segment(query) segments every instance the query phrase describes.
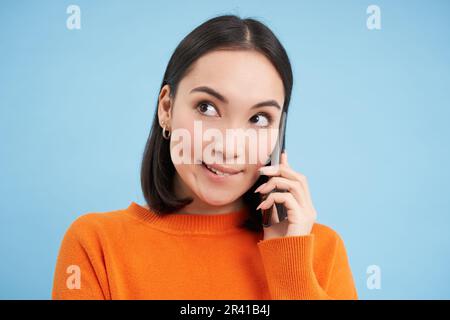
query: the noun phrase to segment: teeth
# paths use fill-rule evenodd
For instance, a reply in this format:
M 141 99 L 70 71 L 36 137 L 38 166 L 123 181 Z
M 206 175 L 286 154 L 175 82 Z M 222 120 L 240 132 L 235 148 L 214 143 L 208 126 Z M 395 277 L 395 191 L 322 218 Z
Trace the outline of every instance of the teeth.
M 217 170 L 207 165 L 206 165 L 208 169 L 209 169 L 215 173 L 216 174 L 220 176 L 227 176 L 231 175 L 229 173 L 225 173 Z

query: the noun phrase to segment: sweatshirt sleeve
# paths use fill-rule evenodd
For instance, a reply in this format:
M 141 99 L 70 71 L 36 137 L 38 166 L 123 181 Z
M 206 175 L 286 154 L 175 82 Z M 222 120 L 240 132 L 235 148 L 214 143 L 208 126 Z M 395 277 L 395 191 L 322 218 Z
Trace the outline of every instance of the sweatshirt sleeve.
M 90 223 L 88 223 L 91 213 L 80 217 L 73 222 L 64 235 L 59 251 L 55 267 L 52 294 L 52 300 L 97 300 L 108 299 L 108 293 L 107 278 L 100 243 Z
M 343 240 L 335 232 L 332 239 L 315 246 L 319 235 L 314 233 L 304 236 L 291 236 L 258 241 L 258 246 L 262 259 L 271 298 L 275 300 L 295 300 L 299 299 L 316 300 L 357 300 L 357 295 Z

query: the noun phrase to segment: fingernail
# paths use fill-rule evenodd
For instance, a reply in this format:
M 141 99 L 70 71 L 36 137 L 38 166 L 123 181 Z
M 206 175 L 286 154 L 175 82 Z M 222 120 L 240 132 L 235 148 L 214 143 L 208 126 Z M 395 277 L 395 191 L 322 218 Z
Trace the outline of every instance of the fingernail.
M 264 183 L 260 185 L 254 192 L 255 193 L 260 191 L 266 184 L 267 183 Z
M 278 169 L 278 167 L 276 166 L 264 166 L 264 167 L 259 168 L 260 174 L 267 174 L 276 173 Z
M 264 201 L 262 201 L 256 209 L 257 210 L 259 210 L 262 205 L 263 205 Z

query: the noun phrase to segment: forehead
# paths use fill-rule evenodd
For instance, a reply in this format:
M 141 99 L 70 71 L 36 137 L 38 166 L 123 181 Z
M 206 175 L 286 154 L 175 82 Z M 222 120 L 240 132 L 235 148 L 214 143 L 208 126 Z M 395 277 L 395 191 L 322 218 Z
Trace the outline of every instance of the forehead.
M 217 50 L 208 53 L 199 58 L 191 67 L 190 71 L 181 81 L 178 88 L 186 94 L 192 89 L 198 86 L 208 85 L 225 96 L 231 101 L 246 103 L 252 103 L 259 102 L 266 99 L 275 99 L 281 106 L 284 101 L 284 89 L 282 81 L 277 71 L 270 61 L 262 54 L 256 51 L 244 50 Z

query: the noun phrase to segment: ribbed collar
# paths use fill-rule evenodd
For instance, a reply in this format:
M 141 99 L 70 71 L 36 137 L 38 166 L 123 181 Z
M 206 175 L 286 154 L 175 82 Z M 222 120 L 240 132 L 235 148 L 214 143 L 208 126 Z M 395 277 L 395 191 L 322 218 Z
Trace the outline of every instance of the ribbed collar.
M 248 208 L 244 206 L 243 208 L 239 210 L 221 214 L 185 214 L 173 213 L 162 215 L 160 215 L 132 201 L 127 210 L 130 214 L 143 221 L 157 228 L 177 233 L 212 234 L 241 230 L 239 227 L 247 218 L 249 214 Z

